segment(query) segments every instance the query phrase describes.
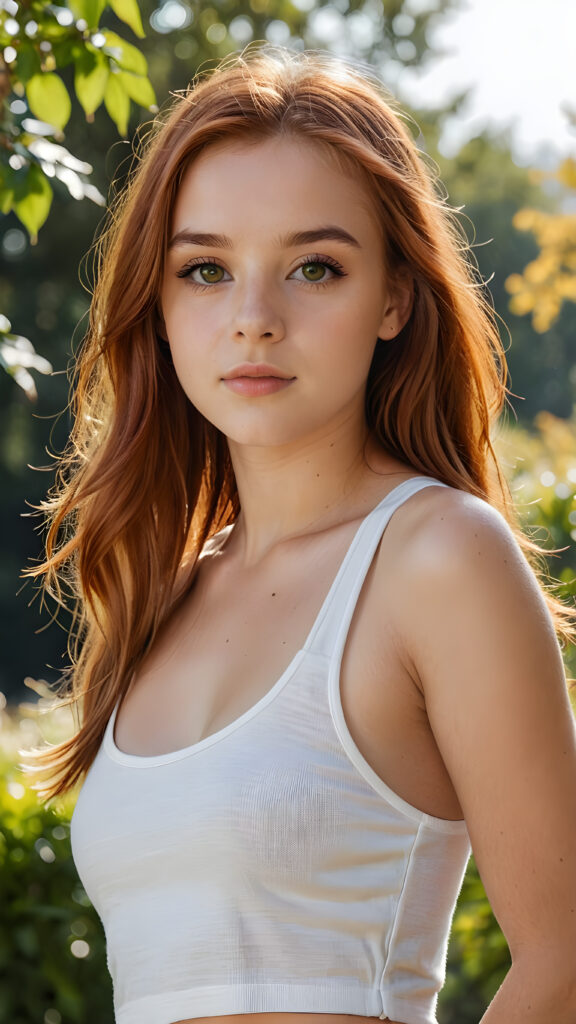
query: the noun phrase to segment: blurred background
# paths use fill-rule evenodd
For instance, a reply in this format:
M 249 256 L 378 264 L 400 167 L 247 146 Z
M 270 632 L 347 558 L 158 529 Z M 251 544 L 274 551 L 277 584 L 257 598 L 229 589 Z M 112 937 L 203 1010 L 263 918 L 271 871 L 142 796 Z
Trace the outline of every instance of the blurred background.
M 173 91 L 184 89 L 199 68 L 255 40 L 329 50 L 371 64 L 411 117 L 411 129 L 420 147 L 437 165 L 451 204 L 462 210 L 462 219 L 498 313 L 510 371 L 511 405 L 495 431 L 495 441 L 526 524 L 544 547 L 562 549 L 548 560 L 560 596 L 573 603 L 576 592 L 576 91 L 571 47 L 576 33 L 576 7 L 561 0 L 365 0 L 162 0 L 69 0 L 55 5 L 43 0 L 0 0 L 0 89 L 4 116 L 0 129 L 0 365 L 0 611 L 0 756 L 3 772 L 0 794 L 0 902 L 9 924 L 0 934 L 0 1020 L 16 1024 L 112 1024 L 111 994 L 100 926 L 70 861 L 68 824 L 74 795 L 52 808 L 40 808 L 17 768 L 17 750 L 41 736 L 52 741 L 70 729 L 65 714 L 50 712 L 49 690 L 66 664 L 66 617 L 54 623 L 33 585 L 20 580 L 21 568 L 41 554 L 37 523 L 25 513 L 43 498 L 52 481 L 53 454 L 64 447 L 69 426 L 67 370 L 84 332 L 89 299 L 83 262 L 103 218 L 105 199 L 122 181 L 131 161 L 131 138 L 138 125 L 148 124 Z M 474 1024 L 508 969 L 508 952 L 471 861 L 454 925 L 447 982 L 439 1012 L 440 1024 Z M 568 674 L 574 675 L 574 650 L 564 651 Z

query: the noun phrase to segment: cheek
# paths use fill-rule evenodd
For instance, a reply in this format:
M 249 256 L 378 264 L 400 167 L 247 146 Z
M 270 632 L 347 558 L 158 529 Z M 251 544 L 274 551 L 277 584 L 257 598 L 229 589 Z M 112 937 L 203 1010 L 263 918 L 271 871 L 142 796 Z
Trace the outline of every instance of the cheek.
M 175 373 L 183 390 L 191 401 L 196 404 L 195 399 L 206 378 L 207 365 L 209 358 L 209 350 L 207 346 L 202 344 L 202 331 L 198 329 L 198 324 L 171 308 L 169 312 L 164 312 L 165 333 Z
M 204 346 L 193 340 L 189 333 L 181 338 L 168 330 L 169 345 L 175 372 L 182 388 L 192 403 L 197 405 L 207 393 L 215 373 L 211 364 L 210 356 Z
M 327 367 L 331 377 L 341 380 L 345 387 L 346 382 L 358 384 L 362 379 L 367 377 L 377 341 L 380 321 L 373 311 L 358 303 L 349 303 L 346 307 L 341 309 L 339 315 L 332 317 L 329 324 L 324 323 L 317 333 L 321 343 L 318 349 L 318 357 Z
M 181 344 L 182 340 L 193 335 L 193 330 L 198 318 L 193 313 L 191 306 L 181 294 L 176 297 L 170 297 L 169 292 L 167 298 L 163 300 L 162 307 L 169 340 L 176 345 Z
M 205 366 L 210 360 L 211 347 L 207 342 L 210 335 L 210 319 L 201 308 L 195 307 L 184 299 L 162 303 L 166 335 L 177 374 L 191 375 L 195 366 Z

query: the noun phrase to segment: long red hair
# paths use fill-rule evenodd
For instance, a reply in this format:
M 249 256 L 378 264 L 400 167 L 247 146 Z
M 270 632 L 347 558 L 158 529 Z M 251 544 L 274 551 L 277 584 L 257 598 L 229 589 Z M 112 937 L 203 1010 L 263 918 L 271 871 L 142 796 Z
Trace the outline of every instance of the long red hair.
M 239 501 L 225 437 L 195 410 L 181 388 L 159 330 L 158 303 L 173 205 L 182 175 L 202 149 L 219 140 L 287 134 L 317 141 L 362 175 L 380 214 L 389 266 L 407 268 L 414 281 L 414 308 L 408 323 L 394 343 L 377 343 L 366 389 L 366 422 L 385 450 L 419 471 L 487 500 L 504 514 L 534 571 L 542 561 L 540 550 L 523 532 L 491 442 L 491 430 L 506 401 L 506 362 L 495 320 L 456 217 L 435 188 L 434 177 L 382 86 L 368 70 L 318 52 L 294 53 L 265 45 L 232 57 L 202 76 L 157 119 L 141 150 L 127 186 L 111 206 L 108 225 L 96 245 L 95 283 L 88 330 L 77 361 L 73 404 L 75 420 L 68 447 L 60 459 L 55 486 L 41 509 L 48 523 L 45 563 L 28 570 L 58 602 L 72 604 L 71 663 L 58 694 L 76 710 L 77 733 L 66 742 L 31 753 L 41 780 L 35 785 L 43 799 L 51 799 L 73 786 L 92 764 L 114 705 L 126 691 L 137 664 L 178 599 L 191 582 L 197 557 L 206 540 L 238 516 Z M 572 636 L 570 612 L 541 584 L 560 638 Z

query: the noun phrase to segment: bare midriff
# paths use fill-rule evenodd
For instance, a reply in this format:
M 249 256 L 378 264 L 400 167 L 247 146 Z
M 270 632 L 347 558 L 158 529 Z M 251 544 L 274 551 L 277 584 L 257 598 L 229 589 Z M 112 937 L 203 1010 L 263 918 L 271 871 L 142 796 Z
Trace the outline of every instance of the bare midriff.
M 371 1024 L 382 1018 L 347 1014 L 318 1013 L 263 1012 L 219 1016 L 190 1018 L 174 1022 L 174 1024 L 351 1024 L 351 1022 L 365 1022 Z M 403 1022 L 392 1021 L 388 1018 L 383 1018 L 383 1024 L 403 1024 Z

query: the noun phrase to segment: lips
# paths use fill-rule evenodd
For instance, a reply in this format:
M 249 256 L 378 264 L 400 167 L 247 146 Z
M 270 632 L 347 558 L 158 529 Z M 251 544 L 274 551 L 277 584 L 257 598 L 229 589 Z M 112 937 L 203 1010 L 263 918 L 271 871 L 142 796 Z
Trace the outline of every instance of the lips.
M 263 363 L 242 363 L 231 370 L 221 379 L 224 385 L 236 394 L 245 398 L 258 398 L 274 394 L 287 388 L 297 379 L 288 375 L 281 369 L 272 365 Z
M 227 380 L 254 378 L 261 378 L 274 379 L 284 381 L 289 381 L 295 378 L 281 369 L 270 364 L 262 363 L 242 363 L 233 368 L 224 375 L 222 379 Z

